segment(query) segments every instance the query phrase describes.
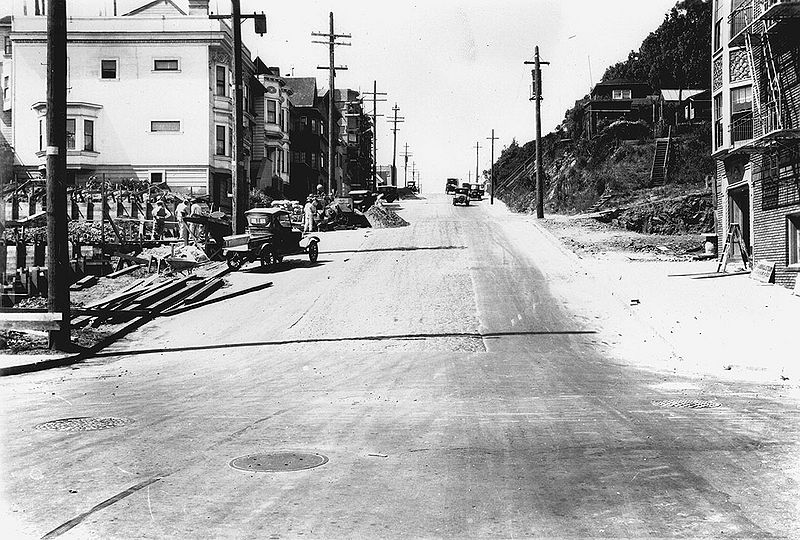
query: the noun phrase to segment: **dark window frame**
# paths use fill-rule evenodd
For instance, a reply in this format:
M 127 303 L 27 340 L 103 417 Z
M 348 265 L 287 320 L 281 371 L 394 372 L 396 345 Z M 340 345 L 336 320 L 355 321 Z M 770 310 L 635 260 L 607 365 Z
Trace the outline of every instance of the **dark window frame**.
M 75 118 L 67 118 L 66 123 L 66 128 L 67 140 L 66 144 L 68 150 L 74 150 L 76 147 L 76 135 L 77 123 Z M 70 131 L 70 124 L 72 129 Z
M 84 119 L 83 126 L 84 130 L 83 145 L 83 150 L 93 152 L 95 151 L 94 138 L 94 121 L 92 120 Z
M 119 64 L 117 59 L 101 59 L 101 79 L 106 80 L 115 80 L 119 78 Z M 113 63 L 113 76 L 107 76 L 111 74 L 110 67 L 106 65 L 109 63 Z
M 153 71 L 162 72 L 176 72 L 180 71 L 180 63 L 178 59 L 153 59 Z M 164 67 L 165 63 L 169 63 L 169 66 L 172 66 L 174 62 L 174 67 Z
M 222 97 L 228 97 L 227 72 L 227 67 L 223 65 L 215 65 L 215 95 Z M 222 78 L 219 76 L 222 75 Z
M 215 138 L 216 144 L 215 151 L 215 155 L 220 156 L 227 156 L 227 131 L 226 126 L 222 125 L 216 125 L 215 130 Z M 220 139 L 220 133 L 222 136 Z

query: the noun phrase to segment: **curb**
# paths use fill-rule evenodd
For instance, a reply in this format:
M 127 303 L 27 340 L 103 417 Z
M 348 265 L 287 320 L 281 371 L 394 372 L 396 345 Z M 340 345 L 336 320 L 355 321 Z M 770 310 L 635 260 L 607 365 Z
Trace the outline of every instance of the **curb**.
M 63 357 L 37 361 L 0 368 L 0 377 L 34 372 L 59 367 L 63 367 L 78 363 L 92 356 L 113 343 L 128 333 L 136 329 L 155 318 L 153 315 L 149 316 L 141 317 L 130 322 L 115 332 L 104 338 L 94 345 L 78 353 Z M 18 355 L 22 357 L 25 355 Z

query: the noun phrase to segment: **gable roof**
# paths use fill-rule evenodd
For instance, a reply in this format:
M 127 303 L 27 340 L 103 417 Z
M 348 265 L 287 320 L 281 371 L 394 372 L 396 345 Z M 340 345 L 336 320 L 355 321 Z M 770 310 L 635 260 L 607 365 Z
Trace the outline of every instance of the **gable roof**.
M 673 89 L 662 89 L 660 92 L 660 97 L 666 101 L 676 101 L 683 100 L 687 99 L 692 96 L 703 92 L 705 90 L 699 89 L 685 89 L 681 90 Z
M 285 79 L 287 87 L 292 90 L 292 94 L 289 101 L 296 107 L 315 107 L 315 98 L 317 93 L 316 81 L 316 77 L 289 77 Z
M 122 15 L 123 16 L 142 15 L 188 15 L 171 0 L 153 0 L 153 1 Z

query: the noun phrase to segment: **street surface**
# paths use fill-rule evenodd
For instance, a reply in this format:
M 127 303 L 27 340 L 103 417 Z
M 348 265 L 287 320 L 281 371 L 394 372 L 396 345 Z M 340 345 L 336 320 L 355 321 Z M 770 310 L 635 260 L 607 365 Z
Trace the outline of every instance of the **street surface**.
M 271 273 L 252 266 L 231 276 L 232 285 L 216 294 L 232 298 L 147 324 L 98 357 L 76 366 L 0 379 L 2 426 L 2 495 L 4 524 L 16 523 L 17 533 L 39 538 L 203 538 L 621 537 L 800 538 L 799 401 L 782 386 L 696 376 L 676 371 L 664 346 L 595 285 L 539 229 L 485 201 L 457 208 L 442 194 L 395 204 L 409 228 L 323 232 L 318 265 L 296 256 Z M 247 472 L 228 465 L 236 457 L 282 450 L 323 454 L 329 460 L 319 467 L 291 472 Z M 34 429 L 41 422 L 74 417 L 112 417 L 132 421 L 109 429 L 77 432 Z

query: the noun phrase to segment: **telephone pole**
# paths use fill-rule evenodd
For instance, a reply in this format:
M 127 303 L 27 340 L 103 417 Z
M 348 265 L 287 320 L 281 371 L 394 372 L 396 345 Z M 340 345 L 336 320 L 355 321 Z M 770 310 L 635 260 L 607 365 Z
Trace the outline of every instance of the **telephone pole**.
M 479 183 L 479 149 L 481 148 L 479 142 L 476 142 L 475 149 L 476 147 L 476 168 L 475 166 L 476 176 L 475 174 L 476 183 Z
M 486 139 L 491 140 L 491 154 L 490 177 L 490 204 L 493 204 L 494 196 L 494 142 L 500 138 L 495 137 L 495 130 L 492 128 L 491 137 Z
M 394 111 L 394 118 L 388 121 L 393 124 L 392 133 L 393 131 L 393 154 L 391 176 L 391 185 L 397 186 L 396 165 L 396 146 L 397 138 L 396 136 L 399 129 L 397 126 L 399 122 L 400 123 L 404 122 L 404 117 L 398 117 L 398 111 L 400 110 L 397 104 L 391 109 Z
M 379 96 L 385 96 L 388 94 L 384 92 L 378 92 L 377 87 L 377 81 L 374 81 L 373 88 L 373 92 L 364 92 L 364 95 L 372 95 L 373 109 L 372 115 L 373 125 L 372 127 L 373 131 L 373 149 L 372 178 L 371 182 L 368 182 L 367 188 L 370 189 L 370 184 L 372 184 L 372 189 L 376 190 L 377 183 L 376 179 L 377 175 L 377 117 L 383 115 L 377 113 L 377 103 L 388 101 L 384 98 L 380 98 Z
M 544 218 L 543 203 L 543 181 L 541 157 L 541 102 L 542 98 L 541 89 L 541 64 L 549 65 L 549 62 L 540 61 L 539 49 L 538 44 L 535 48 L 534 62 L 527 61 L 523 62 L 528 65 L 533 64 L 534 68 L 532 72 L 533 80 L 533 93 L 530 99 L 535 101 L 536 134 L 535 155 L 536 183 L 536 210 L 537 218 Z
M 219 15 L 209 14 L 208 19 L 231 19 L 233 29 L 234 77 L 235 90 L 234 97 L 235 148 L 233 153 L 234 161 L 232 180 L 232 227 L 234 234 L 243 233 L 245 228 L 245 218 L 244 213 L 247 209 L 249 196 L 248 194 L 249 184 L 244 167 L 244 134 L 243 111 L 243 85 L 241 25 L 243 19 L 254 19 L 256 32 L 262 35 L 266 32 L 266 19 L 264 14 L 241 15 L 240 0 L 231 0 L 231 15 Z
M 67 21 L 66 0 L 51 0 L 47 15 L 47 96 L 46 197 L 48 262 L 48 293 L 47 304 L 48 312 L 60 314 L 59 329 L 49 331 L 49 348 L 59 350 L 67 350 L 70 345 L 70 324 L 69 265 L 66 186 L 67 158 Z
M 403 155 L 404 157 L 404 187 L 407 187 L 408 158 L 414 154 L 408 152 L 408 143 L 405 143 L 404 147 L 405 151 Z M 413 166 L 412 168 L 412 182 L 413 180 Z
M 348 70 L 346 66 L 335 66 L 334 50 L 336 46 L 350 46 L 352 43 L 336 41 L 339 38 L 351 38 L 351 34 L 335 34 L 334 27 L 334 17 L 333 12 L 329 12 L 329 33 L 312 32 L 311 36 L 318 37 L 326 37 L 327 41 L 312 41 L 312 43 L 324 44 L 329 46 L 329 66 L 318 66 L 317 69 L 329 70 L 329 100 L 328 123 L 328 184 L 325 188 L 326 194 L 335 184 L 334 157 L 335 153 L 336 139 L 334 127 L 334 102 L 335 78 L 337 70 Z M 339 186 L 335 186 L 339 192 Z

